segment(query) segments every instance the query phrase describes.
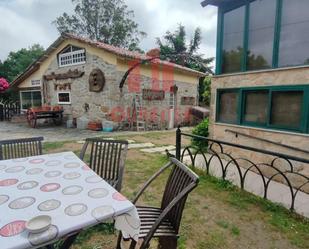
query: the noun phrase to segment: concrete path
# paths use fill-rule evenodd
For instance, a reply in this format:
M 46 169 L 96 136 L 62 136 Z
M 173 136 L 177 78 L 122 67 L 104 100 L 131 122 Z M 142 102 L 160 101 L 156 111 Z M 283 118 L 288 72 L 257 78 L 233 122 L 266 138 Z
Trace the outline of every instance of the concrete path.
M 105 132 L 99 132 L 87 130 L 82 130 L 71 128 L 67 128 L 60 126 L 51 126 L 41 125 L 37 128 L 34 129 L 29 127 L 28 124 L 19 124 L 8 122 L 0 122 L 0 140 L 10 139 L 23 138 L 38 136 L 43 136 L 45 141 L 51 142 L 60 141 L 70 141 L 83 140 L 89 137 L 114 137 L 119 136 L 134 135 L 157 132 L 163 133 L 166 132 L 175 132 L 176 129 L 165 131 L 155 131 L 143 132 L 127 131 Z M 190 128 L 183 128 L 184 131 Z
M 272 181 L 269 186 L 268 189 L 267 199 L 273 202 L 282 204 L 285 207 L 289 209 L 291 205 L 291 195 L 289 187 L 284 184 L 278 182 Z M 261 197 L 265 196 L 264 195 L 264 187 L 261 176 L 251 171 L 249 171 L 245 179 L 244 188 L 245 190 Z M 299 192 L 296 197 L 295 202 L 295 212 L 299 214 L 309 218 L 309 195 L 303 192 Z M 226 180 L 227 180 L 240 187 L 240 183 L 239 174 L 235 165 L 233 168 L 231 164 L 231 167 L 228 167 Z M 222 172 L 220 164 L 217 158 L 212 161 L 210 168 L 210 175 L 220 178 L 222 177 Z M 205 161 L 202 155 L 198 155 L 195 162 L 195 167 L 206 170 Z M 192 165 L 191 161 L 190 156 L 185 156 L 183 161 L 188 165 Z M 226 165 L 228 163 L 222 158 L 223 165 Z M 210 154 L 206 155 L 207 160 L 209 160 Z M 246 169 L 241 169 L 243 175 Z M 268 180 L 265 176 L 266 182 Z

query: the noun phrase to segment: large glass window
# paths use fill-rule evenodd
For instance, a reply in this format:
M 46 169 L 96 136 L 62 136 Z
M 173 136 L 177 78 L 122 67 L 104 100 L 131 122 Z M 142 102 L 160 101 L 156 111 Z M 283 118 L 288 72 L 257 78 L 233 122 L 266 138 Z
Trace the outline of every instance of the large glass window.
M 241 7 L 225 13 L 224 16 L 223 39 L 222 64 L 222 73 L 228 73 L 241 71 L 241 66 L 243 51 L 244 22 L 245 14 L 245 6 Z
M 245 102 L 244 119 L 245 122 L 249 122 L 262 124 L 266 124 L 267 120 L 268 107 L 268 103 L 269 91 L 265 90 L 261 90 L 257 91 L 248 91 L 244 93 Z
M 299 128 L 301 123 L 302 108 L 303 98 L 303 91 L 285 91 L 283 92 L 279 91 L 277 92 L 273 92 L 272 95 L 271 124 L 277 126 L 281 126 L 295 128 Z
M 275 14 L 276 10 L 276 0 L 258 0 L 260 1 L 255 1 L 250 4 L 250 12 L 248 41 L 247 62 L 247 69 L 252 70 L 269 68 L 273 67 L 272 66 L 273 44 L 274 38 Z
M 238 99 L 238 95 L 239 97 L 238 91 L 229 91 L 225 92 L 221 92 L 219 96 L 219 104 L 218 121 L 222 122 L 231 123 L 236 123 L 237 121 L 237 117 Z
M 41 92 L 39 91 L 22 91 L 21 93 L 20 91 L 21 109 L 26 110 L 29 108 L 34 107 L 38 107 L 42 105 L 42 99 Z
M 309 64 L 309 0 L 283 0 L 283 4 L 281 26 L 281 31 L 279 57 L 279 66 L 291 66 L 296 65 Z
M 229 90 L 222 89 L 218 90 L 217 115 L 217 121 L 224 123 L 244 125 L 252 125 L 258 127 L 291 131 L 296 131 L 305 133 L 309 133 L 309 107 L 306 96 L 309 96 L 309 85 L 303 86 L 282 86 L 253 88 L 227 89 Z

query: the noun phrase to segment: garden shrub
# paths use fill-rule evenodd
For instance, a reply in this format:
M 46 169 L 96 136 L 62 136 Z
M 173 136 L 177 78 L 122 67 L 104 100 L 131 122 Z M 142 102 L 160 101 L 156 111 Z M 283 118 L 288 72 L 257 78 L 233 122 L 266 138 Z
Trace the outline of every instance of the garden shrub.
M 209 128 L 209 120 L 210 119 L 206 118 L 193 129 L 192 133 L 195 135 L 206 137 L 208 137 L 209 133 L 208 126 Z M 207 150 L 208 145 L 208 141 L 206 140 L 201 139 L 197 138 L 192 138 L 192 145 L 203 151 Z

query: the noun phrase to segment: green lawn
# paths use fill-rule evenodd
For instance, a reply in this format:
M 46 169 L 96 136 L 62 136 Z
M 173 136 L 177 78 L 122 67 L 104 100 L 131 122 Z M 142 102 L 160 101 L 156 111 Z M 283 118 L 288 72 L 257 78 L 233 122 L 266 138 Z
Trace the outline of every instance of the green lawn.
M 226 182 L 205 175 L 201 172 L 197 172 L 200 176 L 200 184 L 189 197 L 184 213 L 181 228 L 181 235 L 179 241 L 179 248 L 215 249 L 220 248 L 244 249 L 251 248 L 261 249 L 274 248 L 286 249 L 299 248 L 309 248 L 309 221 L 290 213 L 287 209 L 271 203 L 237 188 Z M 129 150 L 126 165 L 125 178 L 123 184 L 123 194 L 129 198 L 133 197 L 142 184 L 168 160 L 165 156 L 158 154 L 148 154 L 135 150 Z M 116 240 L 116 233 L 110 225 L 103 224 L 83 232 L 79 237 L 74 246 L 75 249 L 106 249 L 115 248 Z M 167 174 L 165 174 L 152 185 L 141 201 L 153 205 L 159 204 Z M 72 150 L 77 153 L 82 145 L 70 142 L 64 143 L 49 143 L 44 146 L 45 153 Z M 160 133 L 156 133 L 151 142 L 161 141 L 162 144 L 166 144 L 168 139 L 174 142 L 174 133 L 163 132 L 160 139 Z M 143 136 L 139 135 L 127 137 L 138 141 L 151 139 L 150 135 Z M 151 248 L 156 248 L 155 240 Z

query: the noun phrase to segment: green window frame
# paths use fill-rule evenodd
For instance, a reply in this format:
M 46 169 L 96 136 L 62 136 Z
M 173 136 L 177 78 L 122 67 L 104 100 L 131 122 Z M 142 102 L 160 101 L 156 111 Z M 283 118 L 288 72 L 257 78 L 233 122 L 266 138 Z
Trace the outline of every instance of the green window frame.
M 241 1 L 233 3 L 219 7 L 218 12 L 218 18 L 217 25 L 218 29 L 217 34 L 217 40 L 216 63 L 216 76 L 226 72 L 222 72 L 222 67 L 223 59 L 222 61 L 223 53 L 223 44 L 224 22 L 224 14 L 237 8 L 244 6 L 246 7 L 244 22 L 244 26 L 245 28 L 243 36 L 243 53 L 241 63 L 241 70 L 238 72 L 233 72 L 230 74 L 249 71 L 247 63 L 247 57 L 249 42 L 249 33 L 250 9 L 250 3 L 258 0 L 249 0 L 245 3 Z M 270 69 L 283 68 L 287 66 L 280 66 L 278 62 L 279 60 L 280 36 L 281 30 L 281 25 L 283 5 L 283 0 L 277 0 L 276 5 L 275 21 L 274 28 L 273 48 L 272 57 L 272 64 Z M 253 70 L 253 71 L 266 70 L 262 68 Z M 299 66 L 308 65 L 306 64 L 299 65 L 292 65 L 296 67 Z
M 233 124 L 242 126 L 255 127 L 276 130 L 288 131 L 292 132 L 305 133 L 309 134 L 309 85 L 297 85 L 293 86 L 280 86 L 258 87 L 235 88 L 221 89 L 217 89 L 216 112 L 216 122 L 219 123 Z M 278 125 L 272 124 L 272 117 L 271 115 L 273 106 L 274 106 L 272 102 L 274 93 L 278 93 L 278 92 L 282 93 L 289 92 L 303 92 L 302 101 L 300 109 L 300 123 L 298 127 L 292 126 L 282 125 Z M 245 121 L 246 101 L 246 93 L 255 92 L 260 92 L 268 92 L 267 107 L 267 115 L 266 122 L 251 122 Z M 235 111 L 237 111 L 237 121 L 232 123 L 224 122 L 220 119 L 220 101 L 222 93 L 233 92 L 238 94 L 238 104 Z

